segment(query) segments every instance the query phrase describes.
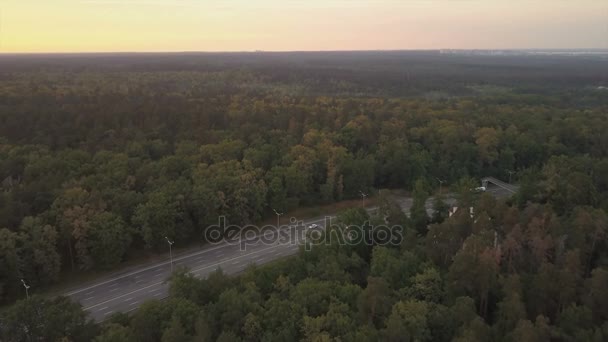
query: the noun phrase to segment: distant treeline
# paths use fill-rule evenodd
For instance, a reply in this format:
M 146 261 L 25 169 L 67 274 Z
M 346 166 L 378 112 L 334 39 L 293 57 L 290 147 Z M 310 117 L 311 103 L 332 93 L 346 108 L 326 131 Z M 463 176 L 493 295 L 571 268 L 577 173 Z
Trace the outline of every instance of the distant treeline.
M 24 295 L 19 279 L 25 278 L 36 288 L 58 281 L 62 270 L 113 268 L 137 250 L 164 248 L 164 235 L 182 243 L 203 237 L 202 231 L 222 214 L 233 223 L 250 223 L 272 214 L 271 208 L 284 210 L 354 198 L 360 193 L 385 188 L 413 190 L 416 181 L 429 194 L 437 185 L 436 177 L 451 184 L 490 175 L 506 180 L 511 170 L 523 187 L 516 204 L 523 208 L 528 200 L 550 204 L 557 215 L 570 215 L 577 205 L 608 209 L 608 96 L 591 86 L 605 80 L 606 63 L 592 59 L 496 57 L 448 57 L 433 53 L 366 53 L 124 55 L 20 57 L 1 56 L 0 66 L 0 229 L 0 301 L 9 301 Z

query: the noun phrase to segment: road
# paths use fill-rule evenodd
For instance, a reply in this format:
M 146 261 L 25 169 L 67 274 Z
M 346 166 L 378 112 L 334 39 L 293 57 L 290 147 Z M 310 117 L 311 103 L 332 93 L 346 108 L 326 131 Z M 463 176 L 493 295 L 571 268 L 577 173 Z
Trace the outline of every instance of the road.
M 127 271 L 82 287 L 64 294 L 81 304 L 94 320 L 102 321 L 112 314 L 118 312 L 130 312 L 136 309 L 145 301 L 151 299 L 162 299 L 168 296 L 168 279 L 171 273 L 171 263 L 167 261 L 149 265 L 145 265 L 135 270 Z M 183 255 L 175 256 L 173 260 L 173 267 L 187 267 L 196 277 L 204 277 L 221 267 L 226 274 L 236 274 L 242 271 L 251 264 L 262 265 L 271 261 L 297 253 L 302 239 L 294 239 L 290 242 L 271 241 L 262 241 L 256 238 L 250 238 L 245 244 L 236 242 L 225 242 L 204 247 L 196 251 L 191 251 Z M 303 228 L 315 224 L 321 229 L 326 225 L 326 218 L 317 218 L 310 220 L 306 220 L 294 236 L 300 236 Z M 498 197 L 504 197 L 512 194 L 513 188 L 503 188 L 495 186 L 490 186 L 487 191 Z M 411 207 L 413 202 L 411 198 L 402 198 L 397 201 L 406 214 Z M 432 213 L 433 200 L 429 199 L 426 204 L 428 213 Z M 447 204 L 453 204 L 455 200 L 449 199 Z

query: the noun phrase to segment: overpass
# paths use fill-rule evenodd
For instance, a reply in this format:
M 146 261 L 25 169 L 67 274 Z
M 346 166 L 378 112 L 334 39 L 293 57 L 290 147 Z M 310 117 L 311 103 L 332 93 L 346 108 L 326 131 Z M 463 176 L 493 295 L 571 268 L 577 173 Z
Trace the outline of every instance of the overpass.
M 510 184 L 504 182 L 500 180 L 493 177 L 484 177 L 486 178 L 482 178 L 482 186 L 487 188 L 487 184 L 490 183 L 495 185 L 508 191 L 514 194 L 517 190 L 517 186 Z

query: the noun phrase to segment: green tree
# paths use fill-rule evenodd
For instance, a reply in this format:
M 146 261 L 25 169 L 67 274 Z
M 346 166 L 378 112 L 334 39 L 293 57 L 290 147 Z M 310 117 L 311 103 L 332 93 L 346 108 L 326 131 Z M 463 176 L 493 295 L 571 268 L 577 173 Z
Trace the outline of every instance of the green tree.
M 608 293 L 606 289 L 608 285 L 608 272 L 606 269 L 598 267 L 591 272 L 591 276 L 587 281 L 584 299 L 587 306 L 592 309 L 596 321 L 605 321 L 608 317 Z
M 245 321 L 241 330 L 245 341 L 259 341 L 261 337 L 262 333 L 262 328 L 261 323 L 259 319 L 255 314 L 250 313 L 245 317 Z
M 149 195 L 147 202 L 141 204 L 137 207 L 132 220 L 134 224 L 138 227 L 141 235 L 147 247 L 156 248 L 166 247 L 165 236 L 173 240 L 176 235 L 176 220 L 180 214 L 179 211 L 178 203 L 166 193 L 162 192 L 155 192 Z
M 43 224 L 41 218 L 25 217 L 20 226 L 20 235 L 21 245 L 19 253 L 19 257 L 22 269 L 22 276 L 27 279 L 30 284 L 39 285 L 47 285 L 53 283 L 58 279 L 61 266 L 61 259 L 58 253 L 56 244 L 58 235 L 54 227 Z
M 99 268 L 108 269 L 120 263 L 129 247 L 132 240 L 131 236 L 120 216 L 108 212 L 104 212 L 94 216 L 89 223 L 89 235 L 90 253 L 94 262 Z
M 444 296 L 443 281 L 441 275 L 437 269 L 430 267 L 412 277 L 411 282 L 412 285 L 406 289 L 407 295 L 415 299 L 432 303 L 440 303 Z
M 367 286 L 361 293 L 358 300 L 358 310 L 362 321 L 379 327 L 390 312 L 393 301 L 391 297 L 391 291 L 387 282 L 382 278 L 369 277 L 368 279 Z
M 64 339 L 74 341 L 87 341 L 92 340 L 96 333 L 95 325 L 87 317 L 80 305 L 65 297 L 57 297 L 50 299 L 38 296 L 33 296 L 28 299 L 19 301 L 2 314 L 3 327 L 0 331 L 4 341 L 37 341 L 46 340 L 55 341 Z
M 527 315 L 526 308 L 522 296 L 522 287 L 520 279 L 518 275 L 513 275 L 504 280 L 503 291 L 505 294 L 504 298 L 497 304 L 496 325 L 499 333 L 504 336 L 514 330 L 520 321 L 521 320 L 527 320 Z
M 67 246 L 68 253 L 73 270 L 76 264 L 82 269 L 89 269 L 94 265 L 89 252 L 88 232 L 90 219 L 105 209 L 105 203 L 99 198 L 97 193 L 90 192 L 80 187 L 72 187 L 67 189 L 53 202 L 52 209 L 62 245 Z
M 115 323 L 111 323 L 103 328 L 103 332 L 94 339 L 95 342 L 129 342 L 135 340 L 135 337 L 132 332 L 130 328 Z
M 442 223 L 448 217 L 448 213 L 450 208 L 448 204 L 446 203 L 442 194 L 434 196 L 433 209 L 433 214 L 431 220 L 432 223 Z
M 18 235 L 5 228 L 0 229 L 0 298 L 4 300 L 9 297 L 15 297 L 19 294 L 20 286 L 19 279 L 21 275 L 19 268 L 20 260 L 18 252 Z
M 386 322 L 386 327 L 384 331 L 384 335 L 387 341 L 431 341 L 431 336 L 427 322 L 427 316 L 429 312 L 429 307 L 427 303 L 423 301 L 410 300 L 405 302 L 401 301 L 395 304 L 392 309 L 391 313 Z
M 133 316 L 130 326 L 137 341 L 159 341 L 168 322 L 171 322 L 171 308 L 161 302 L 154 300 L 146 302 L 140 306 Z
M 162 335 L 161 342 L 187 342 L 192 340 L 192 336 L 188 336 L 185 330 L 180 321 L 176 319 L 172 319 L 167 329 L 165 329 Z
M 476 236 L 471 236 L 464 242 L 463 247 L 456 255 L 452 264 L 449 269 L 448 278 L 452 292 L 458 295 L 468 295 L 476 299 L 478 306 L 478 311 L 482 318 L 486 316 L 489 303 L 489 298 L 490 292 L 494 290 L 498 283 L 498 262 L 497 251 L 491 248 L 487 238 Z
M 510 335 L 510 340 L 515 341 L 525 341 L 538 342 L 550 340 L 552 335 L 551 328 L 548 324 L 548 320 L 544 316 L 539 316 L 534 324 L 528 320 L 520 320 L 515 328 Z
M 243 340 L 237 336 L 234 332 L 230 331 L 222 331 L 222 332 L 217 339 L 216 342 L 239 342 Z
M 413 197 L 413 203 L 410 209 L 410 217 L 413 227 L 417 230 L 419 234 L 423 236 L 426 234 L 428 225 L 430 220 L 429 219 L 427 210 L 426 206 L 426 202 L 428 197 L 428 193 L 425 185 L 423 179 L 417 180 L 414 188 Z
M 400 254 L 398 250 L 380 246 L 376 246 L 373 250 L 372 258 L 370 266 L 370 275 L 374 277 L 380 277 L 387 281 L 392 288 L 396 290 L 409 284 L 410 279 L 418 270 L 421 261 L 412 252 L 406 251 Z

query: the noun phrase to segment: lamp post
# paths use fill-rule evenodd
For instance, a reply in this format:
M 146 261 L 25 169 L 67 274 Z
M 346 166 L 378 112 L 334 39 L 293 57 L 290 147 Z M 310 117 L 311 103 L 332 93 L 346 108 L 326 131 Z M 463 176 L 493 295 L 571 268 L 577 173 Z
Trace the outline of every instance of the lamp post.
M 169 240 L 169 238 L 165 236 L 165 238 L 168 244 L 169 244 L 170 258 L 171 273 L 173 273 L 173 268 L 172 251 L 172 246 L 174 243 L 174 241 Z
M 442 180 L 436 177 L 436 178 L 438 181 L 440 185 L 439 192 L 441 195 L 442 193 L 442 184 L 447 181 L 443 180 Z
M 276 209 L 273 208 L 273 210 L 277 217 L 277 229 L 281 228 L 280 227 L 280 216 L 284 214 L 283 213 L 279 213 Z
M 360 194 L 362 198 L 362 206 L 364 209 L 365 205 L 365 198 L 369 195 L 361 191 L 359 191 Z
M 29 299 L 29 291 L 28 291 L 30 287 L 29 284 L 28 286 L 22 278 L 21 281 L 25 289 L 26 293 L 26 298 Z

